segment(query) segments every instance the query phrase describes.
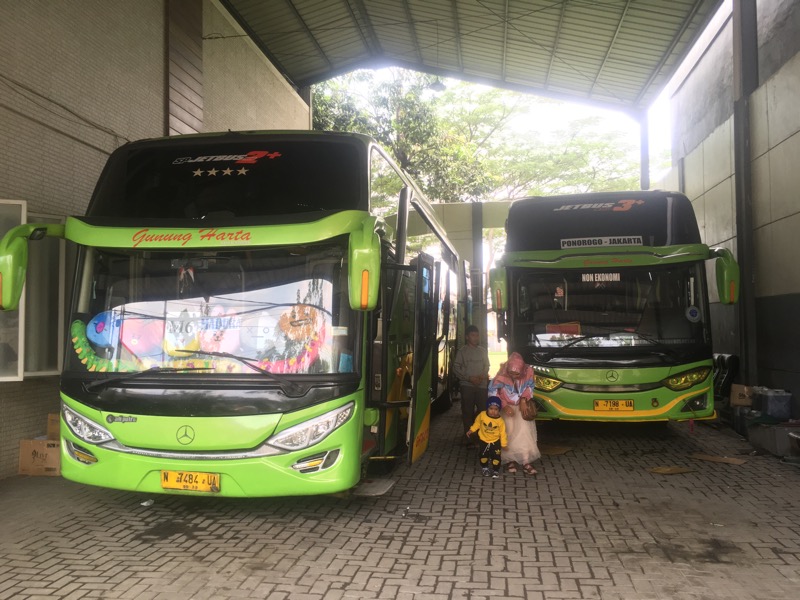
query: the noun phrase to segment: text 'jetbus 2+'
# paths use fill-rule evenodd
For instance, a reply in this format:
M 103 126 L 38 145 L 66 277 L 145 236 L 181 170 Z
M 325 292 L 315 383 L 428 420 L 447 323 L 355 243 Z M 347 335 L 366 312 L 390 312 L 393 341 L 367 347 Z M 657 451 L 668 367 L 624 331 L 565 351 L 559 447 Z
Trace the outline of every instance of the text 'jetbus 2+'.
M 712 298 L 726 304 L 737 301 L 739 269 L 728 249 L 711 249 L 702 243 L 691 202 L 682 194 L 654 191 L 640 191 L 525 198 L 512 203 L 508 216 L 506 252 L 490 276 L 494 309 L 498 312 L 498 330 L 508 343 L 509 351 L 519 351 L 534 368 L 538 419 L 649 421 L 701 419 L 714 417 L 709 291 L 719 297 Z
M 27 263 L 27 242 L 50 234 L 77 244 L 77 264 L 71 304 L 68 349 L 61 380 L 62 474 L 81 483 L 143 492 L 259 496 L 321 494 L 347 490 L 358 483 L 371 460 L 386 461 L 402 453 L 414 463 L 427 449 L 432 403 L 449 403 L 450 361 L 457 343 L 459 296 L 464 290 L 457 254 L 420 191 L 372 140 L 360 135 L 306 132 L 251 132 L 186 136 L 126 143 L 110 156 L 84 217 L 68 217 L 64 225 L 26 224 L 11 230 L 0 243 L 0 301 L 5 311 L 17 308 Z M 418 239 L 407 235 L 409 212 L 425 225 Z

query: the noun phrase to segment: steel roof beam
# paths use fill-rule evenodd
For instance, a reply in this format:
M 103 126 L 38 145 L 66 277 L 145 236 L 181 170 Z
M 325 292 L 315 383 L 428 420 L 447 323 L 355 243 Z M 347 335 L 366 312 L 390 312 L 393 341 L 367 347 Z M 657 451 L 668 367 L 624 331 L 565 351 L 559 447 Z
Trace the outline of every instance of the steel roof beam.
M 609 44 L 601 64 L 597 71 L 595 78 L 589 90 L 589 95 L 592 95 L 602 74 L 604 68 L 614 47 L 614 45 L 618 37 L 624 21 L 631 4 L 631 0 L 627 0 L 626 4 L 621 14 L 615 31 Z
M 373 56 L 379 56 L 383 54 L 383 49 L 365 6 L 363 0 L 352 0 L 355 4 L 357 8 L 358 14 L 353 9 L 349 0 L 345 1 L 348 9 L 356 24 L 363 23 L 368 35 L 365 36 L 360 25 L 358 28 L 365 45 Z
M 284 0 L 289 8 L 301 25 L 306 34 L 325 62 L 328 68 L 331 69 L 333 65 L 322 48 L 317 41 L 316 37 L 307 25 L 292 1 L 293 0 Z
M 567 4 L 566 0 L 562 3 L 558 26 L 554 37 L 553 46 L 550 55 L 550 59 L 543 86 L 546 90 L 549 86 L 549 84 L 561 35 Z
M 458 64 L 458 69 L 460 73 L 464 69 L 461 43 L 461 39 L 460 22 L 457 5 L 457 0 L 451 0 L 451 8 L 453 17 L 454 29 L 455 33 L 456 53 Z
M 408 0 L 403 0 L 403 6 L 408 23 L 411 40 L 417 55 L 418 59 L 421 64 L 425 64 L 425 61 L 423 57 L 421 47 L 417 36 L 416 29 L 410 5 Z
M 638 106 L 655 79 L 659 74 L 687 29 L 699 10 L 703 0 L 696 0 L 691 10 L 686 16 L 678 31 L 674 35 L 668 48 L 666 49 L 658 63 L 651 72 L 650 76 L 641 88 L 639 93 L 633 102 L 634 106 Z M 696 39 L 702 32 L 702 29 L 689 44 L 681 57 L 677 60 L 677 64 L 681 63 L 686 55 L 693 46 Z
M 501 79 L 505 82 L 506 76 L 506 68 L 508 45 L 509 12 L 509 0 L 505 0 L 504 14 L 503 19 L 504 26 L 503 31 L 501 74 Z

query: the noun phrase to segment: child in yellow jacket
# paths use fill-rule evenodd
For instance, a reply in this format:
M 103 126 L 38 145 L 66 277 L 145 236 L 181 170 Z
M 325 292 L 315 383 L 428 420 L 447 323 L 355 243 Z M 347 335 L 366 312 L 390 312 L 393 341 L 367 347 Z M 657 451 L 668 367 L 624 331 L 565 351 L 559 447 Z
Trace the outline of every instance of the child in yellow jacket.
M 488 398 L 486 410 L 479 413 L 470 429 L 465 433 L 469 439 L 476 431 L 479 439 L 479 457 L 483 476 L 487 477 L 498 478 L 500 474 L 501 456 L 501 448 L 507 447 L 507 440 L 505 424 L 500 415 L 501 409 L 501 399 L 495 395 Z

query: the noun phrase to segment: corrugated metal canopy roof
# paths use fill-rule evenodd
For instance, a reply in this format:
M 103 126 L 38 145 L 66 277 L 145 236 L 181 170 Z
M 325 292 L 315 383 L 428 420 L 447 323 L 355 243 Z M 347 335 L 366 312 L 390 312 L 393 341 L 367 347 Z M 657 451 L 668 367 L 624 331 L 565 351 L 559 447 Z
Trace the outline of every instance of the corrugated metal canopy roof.
M 715 12 L 722 0 L 221 0 L 252 39 L 293 84 L 301 88 L 356 69 L 392 65 L 520 91 L 639 112 L 654 101 Z

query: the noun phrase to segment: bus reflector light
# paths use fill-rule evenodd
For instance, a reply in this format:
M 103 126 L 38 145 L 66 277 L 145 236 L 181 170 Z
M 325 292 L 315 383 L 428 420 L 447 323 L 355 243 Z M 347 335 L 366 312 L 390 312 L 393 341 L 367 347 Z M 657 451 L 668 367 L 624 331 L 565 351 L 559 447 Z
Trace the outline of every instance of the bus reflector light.
M 63 407 L 63 417 L 71 432 L 80 439 L 91 444 L 100 444 L 115 439 L 109 431 L 85 417 L 64 406 Z
M 329 468 L 335 463 L 339 454 L 339 450 L 333 450 L 333 451 L 321 453 L 303 459 L 298 461 L 292 465 L 292 469 L 296 470 L 302 473 L 306 473 L 315 472 Z
M 89 450 L 70 441 L 66 441 L 66 447 L 68 452 L 72 458 L 79 462 L 86 464 L 92 464 L 98 462 L 98 460 Z
M 710 367 L 701 367 L 671 376 L 662 381 L 662 384 L 673 391 L 682 391 L 700 383 L 706 380 L 711 371 Z

